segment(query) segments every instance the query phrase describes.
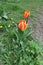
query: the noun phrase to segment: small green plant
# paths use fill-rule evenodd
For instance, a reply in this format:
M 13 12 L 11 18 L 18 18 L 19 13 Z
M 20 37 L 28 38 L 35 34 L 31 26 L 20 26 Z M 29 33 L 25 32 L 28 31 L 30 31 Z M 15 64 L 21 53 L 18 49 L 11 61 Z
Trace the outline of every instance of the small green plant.
M 5 34 L 4 34 L 4 39 L 2 39 L 2 41 L 0 42 L 1 48 L 0 50 L 1 50 L 1 53 L 0 52 L 1 60 L 2 60 L 2 62 L 4 65 L 43 65 L 43 63 L 42 63 L 42 58 L 41 57 L 42 57 L 42 50 L 41 47 L 39 46 L 39 43 L 33 40 L 33 39 L 30 40 L 29 38 L 30 38 L 31 34 L 32 34 L 31 28 L 28 26 L 28 23 L 26 22 L 26 20 L 20 20 L 20 22 L 18 24 L 14 23 L 14 26 L 12 28 L 9 28 L 7 26 L 5 26 L 5 30 L 6 30 Z M 27 14 L 26 16 L 28 15 L 31 15 L 26 13 Z M 3 45 L 2 44 L 3 44 Z M 2 47 L 3 46 L 3 47 Z

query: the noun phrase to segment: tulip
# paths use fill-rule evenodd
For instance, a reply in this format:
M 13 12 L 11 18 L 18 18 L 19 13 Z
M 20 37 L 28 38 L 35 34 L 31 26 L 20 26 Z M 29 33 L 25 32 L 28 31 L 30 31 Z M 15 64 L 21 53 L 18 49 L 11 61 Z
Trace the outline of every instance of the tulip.
M 21 31 L 25 31 L 27 29 L 28 25 L 26 22 L 26 20 L 20 20 L 18 27 Z
M 25 11 L 24 14 L 24 18 L 26 18 L 30 17 L 30 11 Z

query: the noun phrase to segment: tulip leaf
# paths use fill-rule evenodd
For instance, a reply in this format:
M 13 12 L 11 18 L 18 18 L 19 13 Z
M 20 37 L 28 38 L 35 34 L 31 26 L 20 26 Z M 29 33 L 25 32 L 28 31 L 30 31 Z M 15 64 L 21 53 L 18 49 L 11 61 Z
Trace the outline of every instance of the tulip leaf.
M 24 38 L 25 38 L 30 36 L 33 32 L 33 30 L 32 32 L 29 28 L 25 31 L 24 32 L 24 36 L 23 34 Z

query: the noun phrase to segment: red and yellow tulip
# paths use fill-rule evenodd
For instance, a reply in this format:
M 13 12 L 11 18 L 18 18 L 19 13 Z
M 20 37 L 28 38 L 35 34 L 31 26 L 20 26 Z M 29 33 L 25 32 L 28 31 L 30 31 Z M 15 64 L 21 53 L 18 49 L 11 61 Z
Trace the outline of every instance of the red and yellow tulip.
M 28 25 L 26 22 L 26 20 L 20 20 L 18 27 L 21 31 L 25 31 L 27 29 Z
M 24 14 L 24 18 L 26 18 L 30 17 L 30 11 L 25 11 Z

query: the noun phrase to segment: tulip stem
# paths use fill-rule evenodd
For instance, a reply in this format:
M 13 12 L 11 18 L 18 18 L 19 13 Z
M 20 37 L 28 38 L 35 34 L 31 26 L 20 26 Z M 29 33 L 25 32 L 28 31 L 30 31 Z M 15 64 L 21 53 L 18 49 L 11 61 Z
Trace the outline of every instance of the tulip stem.
M 28 17 L 26 21 L 27 21 L 28 24 Z

